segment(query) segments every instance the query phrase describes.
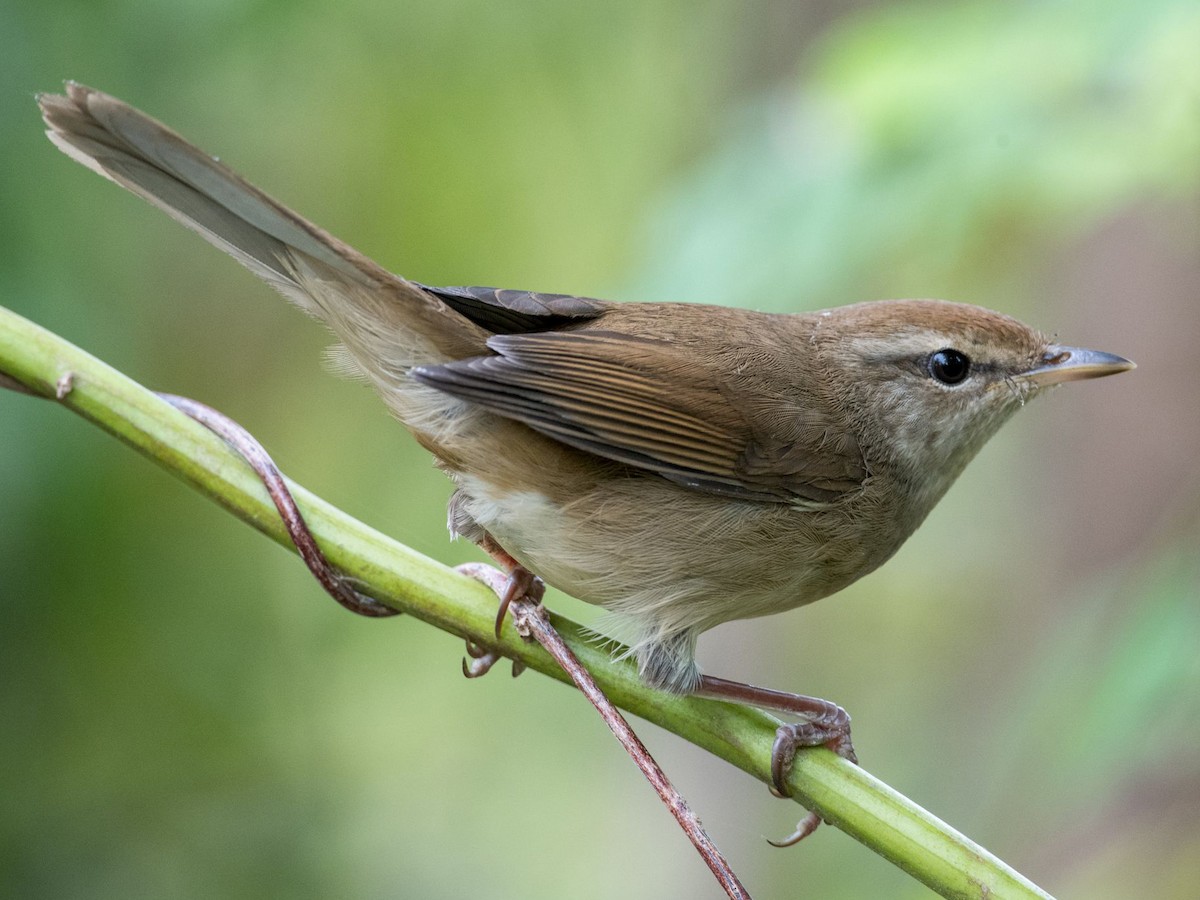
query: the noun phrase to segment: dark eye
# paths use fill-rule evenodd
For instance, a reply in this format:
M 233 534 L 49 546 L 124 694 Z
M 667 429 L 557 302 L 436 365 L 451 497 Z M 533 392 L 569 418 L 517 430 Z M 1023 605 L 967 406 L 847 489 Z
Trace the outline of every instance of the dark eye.
M 930 356 L 928 362 L 928 369 L 930 376 L 947 385 L 959 384 L 967 377 L 970 367 L 970 361 L 966 355 L 954 349 L 948 348 L 937 351 Z

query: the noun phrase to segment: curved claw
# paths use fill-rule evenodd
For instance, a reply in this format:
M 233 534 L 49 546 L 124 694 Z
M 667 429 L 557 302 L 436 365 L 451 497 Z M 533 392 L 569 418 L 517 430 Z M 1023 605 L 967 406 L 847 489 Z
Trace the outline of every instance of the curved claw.
M 503 623 L 509 608 L 515 600 L 526 599 L 539 604 L 545 592 L 545 584 L 540 578 L 518 564 L 514 564 L 514 568 L 506 574 L 493 566 L 482 563 L 471 562 L 455 566 L 456 571 L 481 583 L 490 588 L 501 599 L 495 622 L 494 629 L 496 637 L 500 637 Z
M 461 662 L 463 676 L 469 679 L 477 678 L 487 674 L 490 670 L 495 661 L 472 660 L 469 662 L 465 657 Z
M 510 570 L 503 592 L 500 596 L 500 603 L 494 627 L 496 638 L 500 637 L 503 623 L 512 602 L 519 599 L 526 599 L 539 604 L 545 591 L 545 585 L 541 579 L 525 568 L 518 566 Z
M 792 796 L 787 781 L 797 749 L 824 745 L 844 756 L 844 749 L 848 742 L 848 736 L 844 733 L 814 722 L 802 722 L 778 727 L 772 749 L 771 766 L 772 781 L 771 790 L 776 797 L 786 798 Z M 848 752 L 853 755 L 852 746 Z
M 787 837 L 779 841 L 767 839 L 768 844 L 778 848 L 784 848 L 793 846 L 814 832 L 823 820 L 814 812 L 809 812 L 798 824 L 793 833 Z
M 469 663 L 465 657 L 462 661 L 462 670 L 465 677 L 470 678 L 477 678 L 487 674 L 495 664 L 501 658 L 500 654 L 488 650 L 474 641 L 467 639 L 466 644 L 466 651 L 470 659 Z
M 772 793 L 779 798 L 792 796 L 786 782 L 798 748 L 824 746 L 851 762 L 857 764 L 857 759 L 851 740 L 849 728 L 849 716 L 839 707 L 834 706 L 835 712 L 825 719 L 782 725 L 777 730 L 771 756 Z
M 509 596 L 507 590 L 504 596 L 501 597 L 494 624 L 494 633 L 497 638 L 500 638 L 503 625 L 505 619 L 513 598 Z
M 792 766 L 798 745 L 792 734 L 792 729 L 788 726 L 782 726 L 777 730 L 771 753 L 771 772 L 772 782 L 768 787 L 772 794 L 778 798 L 786 799 L 791 797 L 791 791 L 787 783 L 787 777 Z

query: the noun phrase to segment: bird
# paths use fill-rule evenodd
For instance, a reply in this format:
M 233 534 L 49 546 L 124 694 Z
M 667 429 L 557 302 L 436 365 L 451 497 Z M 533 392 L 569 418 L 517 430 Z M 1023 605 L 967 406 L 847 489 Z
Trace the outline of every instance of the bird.
M 49 138 L 68 156 L 155 205 L 229 254 L 333 332 L 349 362 L 456 485 L 448 510 L 449 531 L 477 543 L 527 588 L 532 577 L 620 615 L 631 626 L 630 654 L 644 682 L 667 691 L 744 701 L 793 713 L 803 721 L 781 728 L 771 764 L 777 794 L 796 748 L 824 744 L 854 761 L 847 713 L 828 701 L 741 684 L 702 673 L 695 658 L 698 636 L 726 622 L 778 613 L 830 596 L 885 563 L 915 530 L 981 447 L 1016 410 L 1058 384 L 1128 371 L 1135 364 L 1114 354 L 1062 345 L 1007 315 L 966 304 L 937 300 L 884 300 L 790 314 L 685 302 L 621 303 L 570 295 L 469 286 L 435 287 L 395 275 L 273 199 L 153 118 L 101 91 L 68 81 L 64 93 L 37 95 Z

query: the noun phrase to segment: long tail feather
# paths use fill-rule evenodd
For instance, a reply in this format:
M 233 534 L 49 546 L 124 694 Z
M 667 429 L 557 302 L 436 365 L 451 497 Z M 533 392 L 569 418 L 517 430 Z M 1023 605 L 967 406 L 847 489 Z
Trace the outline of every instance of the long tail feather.
M 393 274 L 276 201 L 165 126 L 114 97 L 73 82 L 66 85 L 66 95 L 41 94 L 38 99 L 52 141 L 70 157 L 152 203 L 232 256 L 331 328 L 348 349 L 355 362 L 384 393 L 394 390 L 410 367 L 483 353 L 487 333 L 416 285 Z

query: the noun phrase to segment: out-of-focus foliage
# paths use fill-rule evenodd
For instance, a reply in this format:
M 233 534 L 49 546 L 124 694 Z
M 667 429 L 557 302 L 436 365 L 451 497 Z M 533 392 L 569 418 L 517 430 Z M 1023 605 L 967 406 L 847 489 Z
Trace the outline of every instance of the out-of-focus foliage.
M 231 412 L 262 438 L 293 477 L 416 548 L 453 564 L 475 554 L 445 540 L 442 506 L 449 488 L 367 391 L 321 372 L 319 331 L 195 237 L 63 158 L 42 138 L 31 95 L 71 77 L 115 93 L 159 116 L 381 263 L 428 282 L 494 284 L 639 299 L 692 299 L 791 310 L 887 296 L 951 296 L 1016 313 L 1065 340 L 1130 355 L 1142 368 L 1112 380 L 1067 387 L 1026 411 L 994 441 L 894 562 L 838 597 L 786 616 L 719 628 L 700 645 L 707 670 L 834 698 L 851 709 L 864 765 L 1061 896 L 1192 897 L 1198 884 L 1200 549 L 1196 337 L 1200 332 L 1200 11 L 1194 2 L 887 3 L 541 2 L 150 3 L 140 0 L 0 6 L 0 299 L 155 387 L 191 394 Z M 52 404 L 0 392 L 0 896 L 717 896 L 708 873 L 579 697 L 537 678 L 462 680 L 455 641 L 413 623 L 353 621 L 320 594 L 296 561 Z M 751 781 L 653 731 L 645 735 L 756 896 L 923 896 L 928 892 L 830 828 L 793 852 L 772 851 L 761 838 L 786 832 L 797 813 Z M 592 611 L 556 595 L 551 605 L 581 617 Z
M 901 4 L 881 9 L 823 43 L 802 64 L 802 76 L 730 116 L 729 139 L 674 190 L 673 199 L 654 224 L 643 293 L 724 303 L 738 295 L 778 311 L 795 310 L 798 297 L 813 308 L 885 296 L 979 294 L 979 280 L 986 275 L 994 302 L 1022 302 L 1009 296 L 1017 279 L 1052 261 L 1064 243 L 1126 205 L 1170 200 L 1193 193 L 1200 182 L 1200 63 L 1200 5 L 1164 0 L 1136 4 L 1112 0 L 1088 3 L 1017 3 Z

